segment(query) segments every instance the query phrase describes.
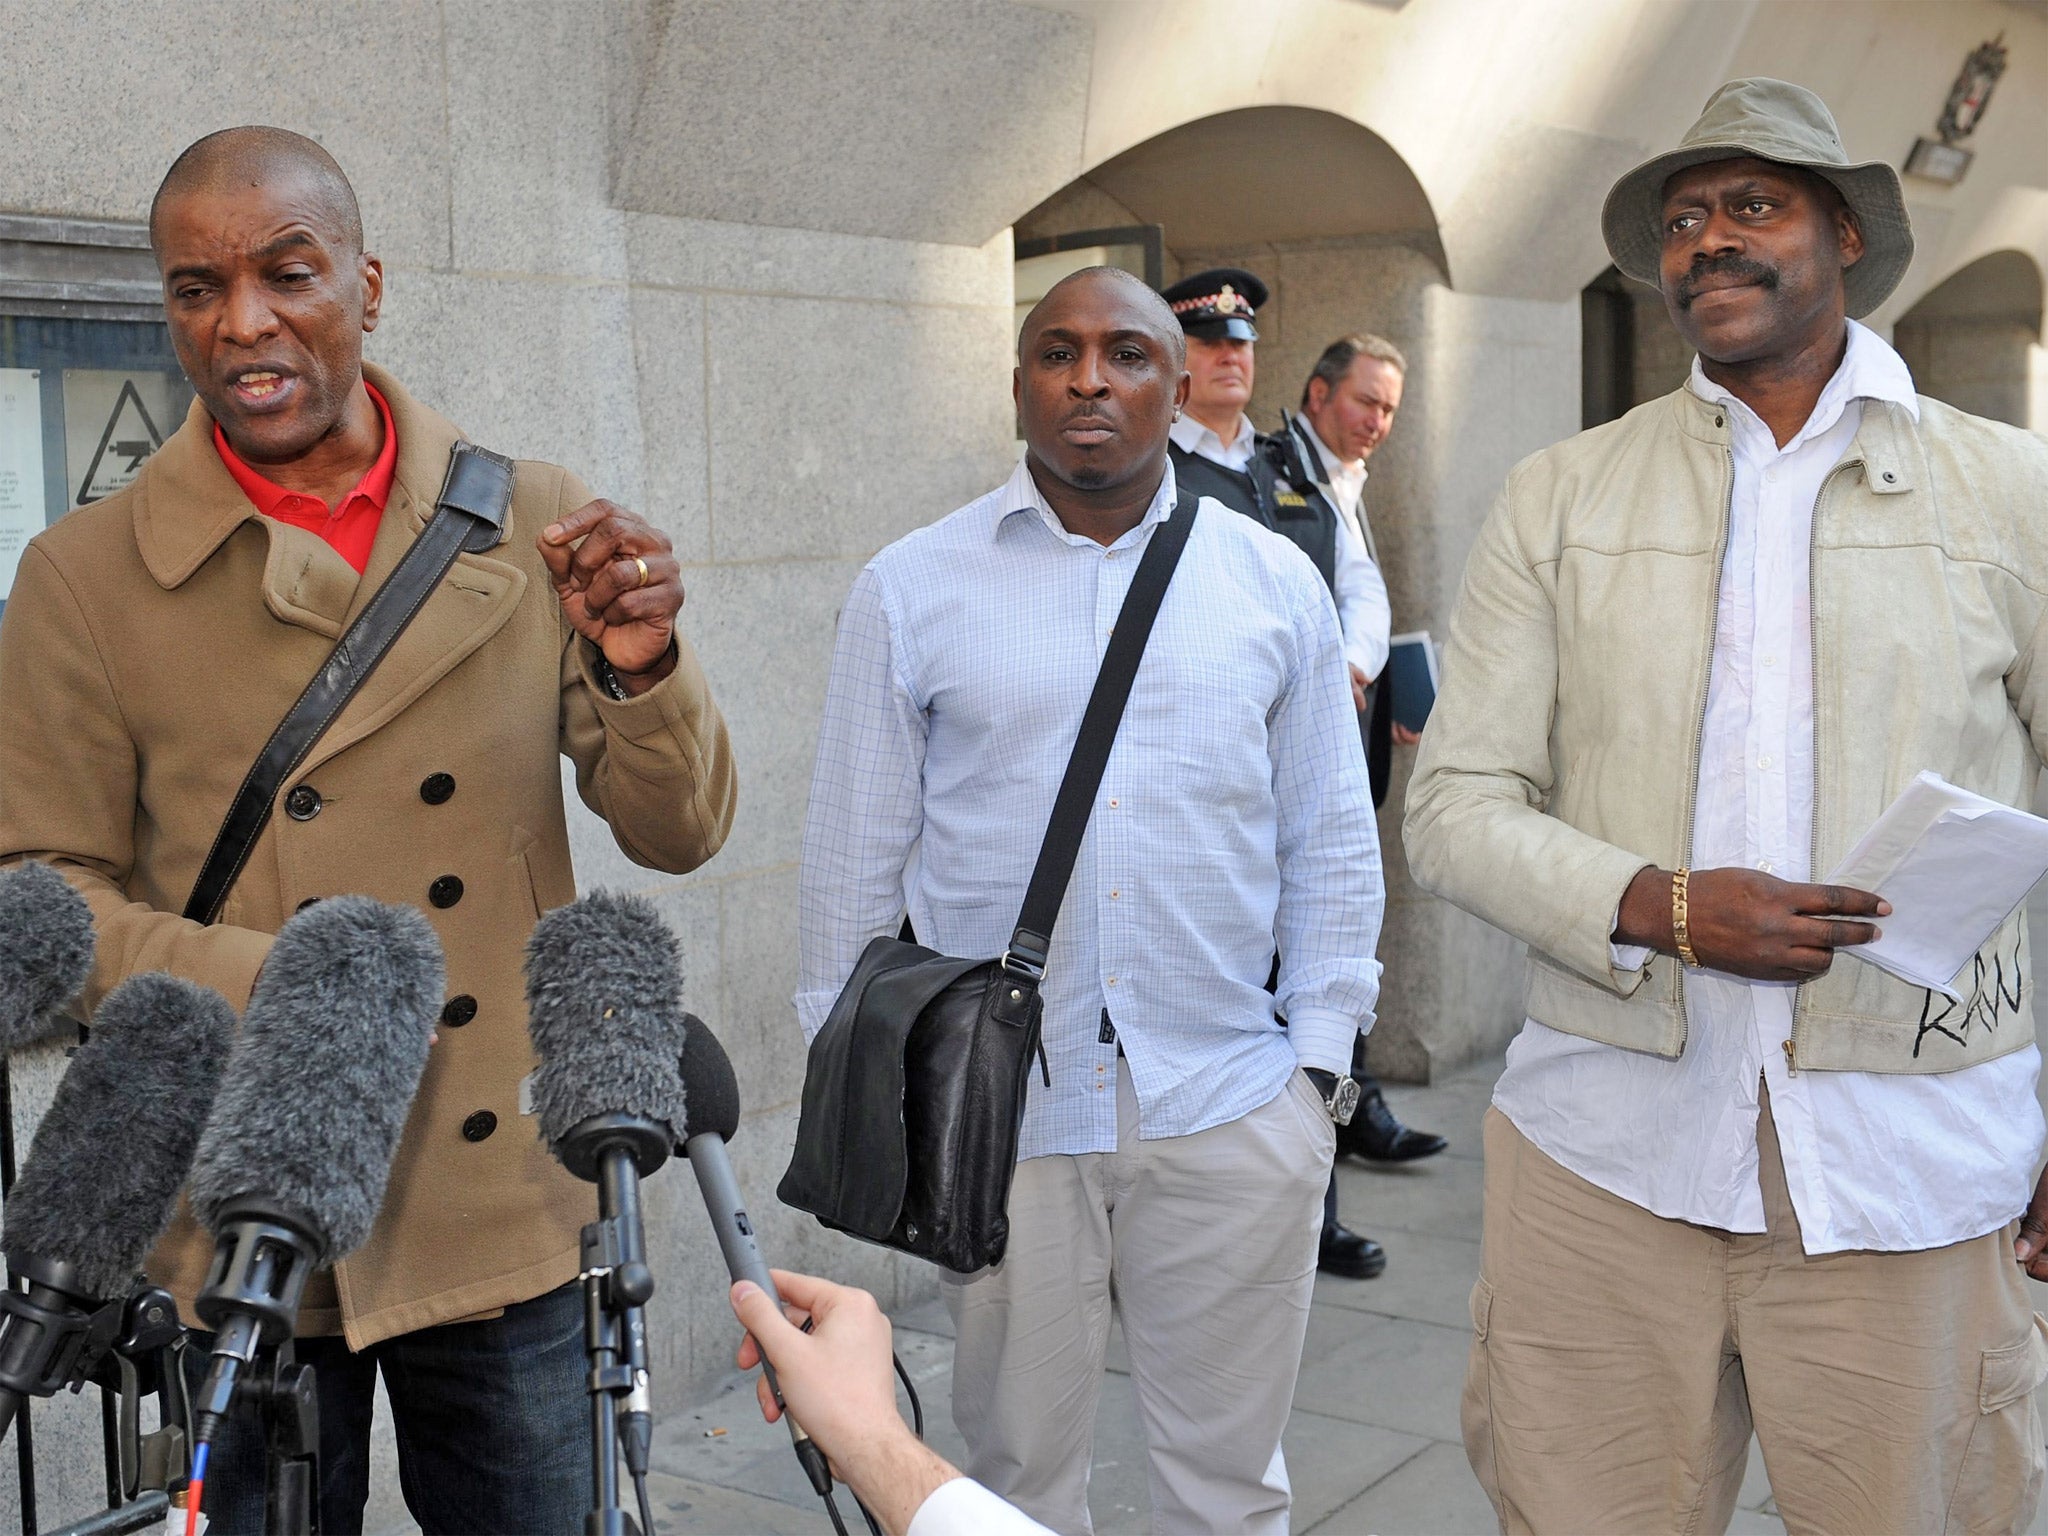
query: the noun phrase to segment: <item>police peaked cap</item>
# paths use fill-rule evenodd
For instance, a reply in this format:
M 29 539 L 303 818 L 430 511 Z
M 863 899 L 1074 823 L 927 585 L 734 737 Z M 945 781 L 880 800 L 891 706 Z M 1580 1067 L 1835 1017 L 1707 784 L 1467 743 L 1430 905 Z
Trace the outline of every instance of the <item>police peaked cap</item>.
M 1161 291 L 1188 336 L 1212 339 L 1231 338 L 1256 341 L 1258 334 L 1252 322 L 1255 311 L 1267 303 L 1270 291 L 1262 280 L 1243 269 L 1219 268 L 1195 273 Z

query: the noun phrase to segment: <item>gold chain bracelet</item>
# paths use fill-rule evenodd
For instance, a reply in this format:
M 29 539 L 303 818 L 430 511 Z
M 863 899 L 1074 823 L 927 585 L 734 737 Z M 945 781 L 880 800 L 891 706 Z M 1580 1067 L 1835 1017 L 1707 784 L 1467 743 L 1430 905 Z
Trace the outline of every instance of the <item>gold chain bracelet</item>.
M 1680 868 L 1674 872 L 1672 879 L 1672 900 L 1673 934 L 1678 955 L 1688 967 L 1701 968 L 1702 964 L 1690 945 L 1688 919 L 1688 902 L 1689 868 Z

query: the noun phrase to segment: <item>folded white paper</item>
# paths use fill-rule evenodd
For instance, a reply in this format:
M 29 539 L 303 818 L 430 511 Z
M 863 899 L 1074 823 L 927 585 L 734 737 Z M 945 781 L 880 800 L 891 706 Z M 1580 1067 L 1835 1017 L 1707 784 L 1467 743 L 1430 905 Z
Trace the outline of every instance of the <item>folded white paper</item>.
M 2048 821 L 1951 785 L 1933 772 L 1920 772 L 1829 877 L 1828 882 L 1874 892 L 1892 904 L 1893 914 L 1879 921 L 1882 938 L 1846 951 L 1910 982 L 1961 1000 L 1953 981 L 2048 871 Z

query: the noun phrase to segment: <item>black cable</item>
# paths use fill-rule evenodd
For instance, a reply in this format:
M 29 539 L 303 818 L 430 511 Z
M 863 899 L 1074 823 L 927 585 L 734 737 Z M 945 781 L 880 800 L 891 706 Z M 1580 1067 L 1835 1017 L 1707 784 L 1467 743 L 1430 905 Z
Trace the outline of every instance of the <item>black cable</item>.
M 853 1495 L 855 1504 L 863 1518 L 872 1536 L 885 1536 L 875 1517 L 857 1495 Z
M 896 1375 L 909 1399 L 912 1411 L 914 1433 L 921 1442 L 924 1438 L 924 1418 L 920 1399 L 901 1359 L 892 1352 L 892 1362 Z
M 848 1536 L 848 1532 L 840 1512 L 837 1507 L 832 1493 L 828 1490 L 822 1494 L 824 1503 L 830 1517 L 836 1536 Z
M 656 1536 L 655 1526 L 650 1504 L 646 1476 L 644 1472 L 634 1471 L 631 1475 L 641 1520 L 643 1536 Z

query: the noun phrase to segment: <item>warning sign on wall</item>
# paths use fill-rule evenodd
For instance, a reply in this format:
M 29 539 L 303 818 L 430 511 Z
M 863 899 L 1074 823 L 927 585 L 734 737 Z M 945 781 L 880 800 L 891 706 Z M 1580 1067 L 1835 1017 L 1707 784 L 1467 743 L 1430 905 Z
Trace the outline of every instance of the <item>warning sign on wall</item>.
M 35 370 L 0 368 L 0 602 L 9 595 L 23 547 L 44 525 L 43 447 L 39 373 Z
M 181 420 L 187 391 L 179 375 L 150 371 L 66 369 L 63 376 L 67 477 L 70 504 L 74 509 L 102 499 L 132 483 L 143 464 Z

